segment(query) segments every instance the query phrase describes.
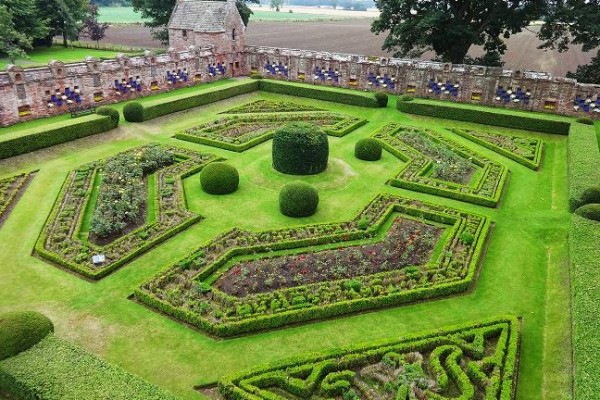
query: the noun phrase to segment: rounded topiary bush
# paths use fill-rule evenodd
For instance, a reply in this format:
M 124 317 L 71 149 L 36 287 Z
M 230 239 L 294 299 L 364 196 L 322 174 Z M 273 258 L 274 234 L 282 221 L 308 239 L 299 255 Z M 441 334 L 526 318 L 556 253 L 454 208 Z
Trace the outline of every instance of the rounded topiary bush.
M 141 103 L 135 101 L 133 102 L 126 103 L 123 109 L 123 114 L 126 121 L 131 122 L 143 122 L 144 120 L 143 113 L 144 109 Z
M 387 107 L 388 101 L 388 95 L 384 92 L 379 91 L 381 92 L 375 92 L 374 96 L 378 106 L 382 108 Z
M 274 133 L 272 148 L 272 160 L 274 169 L 285 174 L 300 175 L 312 175 L 324 171 L 327 167 L 329 151 L 328 137 L 318 126 L 306 123 L 293 123 L 283 127 Z
M 105 106 L 101 106 L 103 107 L 99 107 L 96 111 L 96 114 L 109 116 L 111 119 L 115 128 L 119 123 L 120 119 L 120 115 L 118 111 L 116 109 L 109 107 Z
M 406 102 L 408 101 L 412 101 L 414 100 L 414 96 L 406 94 L 402 95 L 397 99 L 400 101 Z
M 600 186 L 595 186 L 593 187 L 587 188 L 582 194 L 580 198 L 580 205 L 584 205 L 593 203 L 600 204 Z
M 293 182 L 284 186 L 280 192 L 279 197 L 279 204 L 281 213 L 287 216 L 294 217 L 305 217 L 313 215 L 316 211 L 319 200 L 318 191 L 312 186 L 303 182 Z
M 365 138 L 358 141 L 355 146 L 355 156 L 359 159 L 367 161 L 376 161 L 380 159 L 382 155 L 382 148 L 381 144 L 377 139 L 373 138 Z
M 28 349 L 39 342 L 54 330 L 53 324 L 47 317 L 40 313 L 32 311 L 27 311 L 23 312 L 13 312 L 0 314 L 0 360 L 12 357 Z
M 588 125 L 593 125 L 594 123 L 594 122 L 591 118 L 587 117 L 581 117 L 577 119 L 577 122 Z
M 583 217 L 591 220 L 600 221 L 600 204 L 587 204 L 578 208 L 575 212 L 577 214 Z
M 236 168 L 228 164 L 220 162 L 214 162 L 203 168 L 200 174 L 200 179 L 202 190 L 210 194 L 227 194 L 235 192 L 237 190 L 239 183 L 239 174 Z
M 262 74 L 258 73 L 251 73 L 250 78 L 253 79 L 262 79 L 264 78 Z

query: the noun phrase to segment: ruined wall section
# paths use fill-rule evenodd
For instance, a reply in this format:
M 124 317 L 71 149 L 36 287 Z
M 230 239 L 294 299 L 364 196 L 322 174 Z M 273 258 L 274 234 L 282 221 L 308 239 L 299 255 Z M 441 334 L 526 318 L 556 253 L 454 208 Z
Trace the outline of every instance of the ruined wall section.
M 501 107 L 600 118 L 600 85 L 581 84 L 572 79 L 564 78 L 555 78 L 546 73 L 531 71 L 515 71 L 498 68 L 423 61 L 299 50 L 247 46 L 247 64 L 252 71 L 270 78 L 366 90 L 382 90 L 395 94 L 409 94 L 420 97 Z
M 48 66 L 24 69 L 10 65 L 5 72 L 0 73 L 0 125 L 4 126 L 23 121 L 65 113 L 76 107 L 88 107 L 104 105 L 154 94 L 178 88 L 212 81 L 238 74 L 246 74 L 244 61 L 246 57 L 238 53 L 216 54 L 210 49 L 198 49 L 191 46 L 187 51 L 176 51 L 172 48 L 165 54 L 157 55 L 147 50 L 144 56 L 132 57 L 121 55 L 114 59 L 101 61 L 93 58 L 87 58 L 85 62 L 64 64 L 58 61 L 51 61 Z M 239 65 L 236 70 L 217 66 Z

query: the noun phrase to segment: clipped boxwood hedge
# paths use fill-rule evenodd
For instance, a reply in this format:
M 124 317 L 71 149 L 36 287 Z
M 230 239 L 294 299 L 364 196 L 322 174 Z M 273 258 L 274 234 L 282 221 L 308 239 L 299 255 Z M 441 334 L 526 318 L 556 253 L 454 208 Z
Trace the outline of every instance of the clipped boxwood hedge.
M 123 110 L 123 114 L 126 121 L 131 122 L 144 122 L 144 108 L 140 102 L 136 101 L 132 101 L 125 104 Z
M 47 317 L 40 313 L 33 311 L 26 311 L 22 312 L 13 312 L 0 314 L 0 360 L 12 357 L 30 348 L 39 342 L 54 330 L 53 324 Z
M 407 113 L 432 117 L 470 122 L 488 125 L 533 131 L 554 134 L 568 135 L 571 124 L 568 122 L 545 119 L 530 116 L 512 115 L 504 114 L 500 112 L 471 109 L 449 105 L 445 105 L 430 103 L 426 103 L 419 101 L 397 101 L 397 109 Z
M 388 97 L 387 93 L 381 91 L 374 93 L 374 97 L 377 103 L 378 107 L 384 108 L 387 107 L 388 101 Z
M 580 207 L 575 211 L 576 213 L 577 214 L 583 217 L 591 220 L 600 221 L 600 204 L 596 204 L 592 203 L 593 204 L 587 204 Z
M 568 147 L 569 179 L 569 205 L 572 212 L 581 206 L 587 203 L 594 202 L 591 198 L 584 200 L 584 192 L 586 197 L 593 197 L 593 192 L 586 192 L 592 187 L 597 187 L 600 180 L 600 153 L 598 150 L 598 141 L 594 127 L 581 124 L 574 124 L 567 141 Z
M 317 190 L 312 186 L 303 182 L 292 182 L 283 187 L 279 195 L 279 204 L 281 213 L 290 217 L 305 217 L 313 215 L 316 211 L 319 201 L 319 196 Z
M 200 174 L 201 189 L 207 193 L 219 195 L 232 193 L 237 190 L 239 183 L 239 174 L 236 168 L 228 164 L 221 162 L 214 162 L 203 168 Z
M 364 107 L 375 108 L 379 107 L 376 99 L 372 95 L 359 92 L 343 91 L 335 88 L 321 87 L 295 83 L 269 80 L 259 80 L 259 89 L 268 92 L 283 94 L 300 97 L 303 97 Z
M 108 114 L 91 115 L 79 118 L 72 122 L 66 122 L 42 126 L 38 128 L 25 131 L 21 134 L 7 134 L 0 136 L 0 159 L 3 159 L 45 148 L 77 139 L 108 131 L 113 129 L 118 125 L 118 121 L 111 111 L 102 111 Z
M 376 161 L 381 159 L 382 153 L 382 145 L 377 139 L 373 138 L 363 138 L 356 143 L 355 148 L 355 157 L 362 160 L 369 161 Z
M 313 175 L 323 172 L 327 167 L 329 152 L 328 136 L 316 125 L 305 123 L 291 123 L 278 130 L 274 133 L 272 145 L 272 161 L 274 169 L 285 174 L 298 175 Z

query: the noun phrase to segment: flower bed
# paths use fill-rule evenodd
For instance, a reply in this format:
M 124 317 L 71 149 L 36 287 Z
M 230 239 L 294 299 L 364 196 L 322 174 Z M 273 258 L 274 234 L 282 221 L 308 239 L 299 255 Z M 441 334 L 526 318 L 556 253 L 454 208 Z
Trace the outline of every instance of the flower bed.
M 255 233 L 234 229 L 219 236 L 135 291 L 136 298 L 151 307 L 219 336 L 229 336 L 301 322 L 405 303 L 465 291 L 472 283 L 490 225 L 485 217 L 441 206 L 389 195 L 378 195 L 355 219 L 346 222 L 316 225 Z M 221 276 L 235 275 L 241 257 L 255 265 L 270 257 L 265 263 L 272 264 L 261 274 L 266 274 L 288 261 L 298 260 L 301 256 L 314 260 L 313 264 L 305 263 L 301 268 L 307 268 L 306 275 L 315 279 L 300 279 L 284 285 L 282 280 L 278 287 L 250 287 L 253 281 L 248 278 L 245 291 L 240 291 L 238 296 L 226 293 L 219 288 Z M 394 246 L 382 245 L 384 235 L 398 240 L 395 228 L 388 229 L 399 213 L 402 222 L 415 217 L 424 221 L 411 223 L 397 235 L 409 234 L 407 241 Z M 336 277 L 335 266 L 325 274 L 326 267 L 320 265 L 335 253 L 320 250 L 337 249 L 338 257 L 347 257 L 337 265 L 347 267 L 347 272 Z M 364 260 L 374 265 L 373 257 L 396 260 L 397 264 L 381 268 L 365 268 Z M 445 229 L 444 240 L 436 240 L 432 230 Z M 368 253 L 361 258 L 352 259 L 355 249 Z M 414 256 L 409 253 L 418 250 L 424 253 Z M 435 242 L 436 251 L 430 255 Z M 284 268 L 292 269 L 289 263 Z
M 259 115 L 225 116 L 211 122 L 199 125 L 176 134 L 175 137 L 179 139 L 208 145 L 234 151 L 241 152 L 266 141 L 272 138 L 274 131 L 286 124 L 292 122 L 309 122 L 322 127 L 326 134 L 341 137 L 363 125 L 368 121 L 362 119 L 329 112 L 320 112 L 318 113 L 289 113 L 277 115 Z
M 223 379 L 219 382 L 219 391 L 228 400 L 339 398 L 347 400 L 372 399 L 480 399 L 511 400 L 515 397 L 518 369 L 520 327 L 517 318 L 504 316 L 452 327 L 444 327 L 432 331 L 340 349 L 336 349 L 294 358 L 254 368 Z
M 5 221 L 12 208 L 31 180 L 33 176 L 32 173 L 25 173 L 17 175 L 0 180 L 0 226 Z
M 371 136 L 381 141 L 385 149 L 406 163 L 396 177 L 387 181 L 390 185 L 428 193 L 494 208 L 498 204 L 508 172 L 505 167 L 433 131 L 414 128 L 395 123 L 388 123 Z
M 543 142 L 539 139 L 499 134 L 488 132 L 468 130 L 453 128 L 451 131 L 476 143 L 490 149 L 495 152 L 513 160 L 527 167 L 535 170 L 539 169 L 542 160 Z
M 265 100 L 256 100 L 256 101 L 233 108 L 223 112 L 220 114 L 233 114 L 256 113 L 267 113 L 290 112 L 320 111 L 325 111 L 315 107 L 285 101 Z
M 155 189 L 156 197 L 152 199 L 156 207 L 156 217 L 153 221 L 133 230 L 104 246 L 94 244 L 82 237 L 81 229 L 97 176 L 106 164 L 106 160 L 97 161 L 80 167 L 69 174 L 57 199 L 50 215 L 35 246 L 35 250 L 42 258 L 74 271 L 88 278 L 100 279 L 144 252 L 201 219 L 201 217 L 187 210 L 183 190 L 181 179 L 197 172 L 210 162 L 216 160 L 215 156 L 167 146 L 157 146 L 166 151 L 174 154 L 177 162 L 171 165 L 157 168 L 155 174 Z M 133 149 L 116 156 L 121 157 L 128 155 L 136 156 L 156 146 L 151 145 Z M 106 260 L 100 264 L 93 264 L 92 255 L 103 254 Z

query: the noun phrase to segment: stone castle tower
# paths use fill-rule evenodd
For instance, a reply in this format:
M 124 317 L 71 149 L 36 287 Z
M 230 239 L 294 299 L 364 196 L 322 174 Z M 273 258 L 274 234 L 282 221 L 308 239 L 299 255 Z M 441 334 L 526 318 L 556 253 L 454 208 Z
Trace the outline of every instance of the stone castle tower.
M 201 0 L 178 0 L 174 9 L 168 25 L 170 46 L 179 51 L 188 50 L 192 45 L 199 49 L 211 49 L 215 55 L 231 55 L 245 51 L 245 27 L 236 6 L 235 0 L 220 1 L 216 0 L 209 1 Z

